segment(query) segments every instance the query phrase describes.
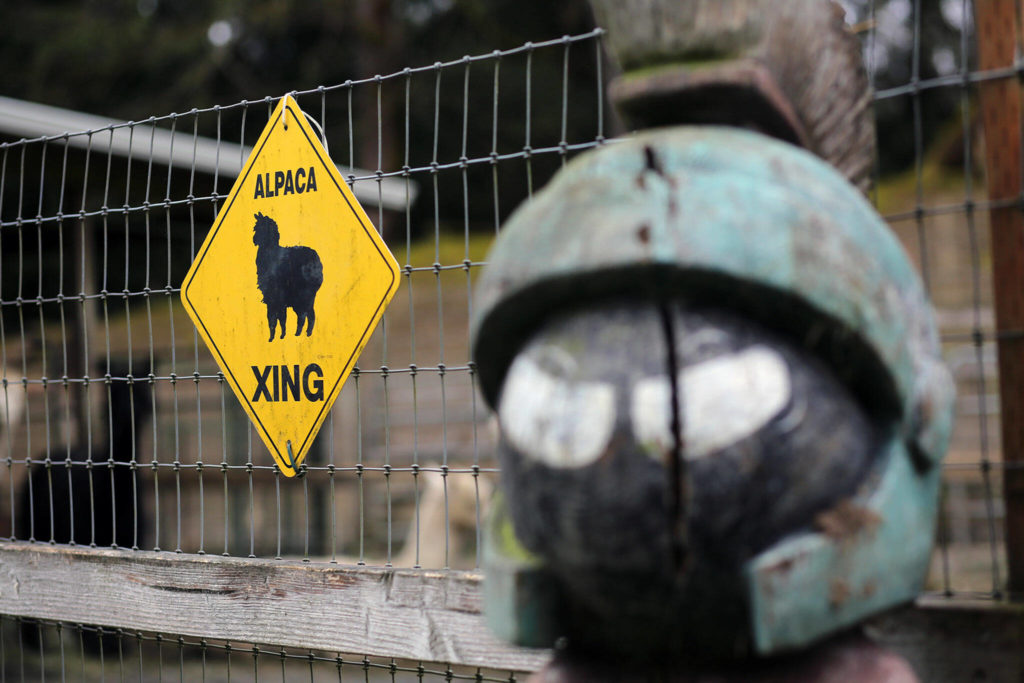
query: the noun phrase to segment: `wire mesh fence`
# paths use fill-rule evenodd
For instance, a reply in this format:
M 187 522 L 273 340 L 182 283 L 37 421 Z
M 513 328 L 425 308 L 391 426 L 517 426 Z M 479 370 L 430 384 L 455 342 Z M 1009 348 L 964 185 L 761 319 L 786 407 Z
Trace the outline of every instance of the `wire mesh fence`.
M 913 2 L 846 2 L 848 20 L 863 30 L 866 64 L 874 87 L 879 130 L 879 172 L 872 198 L 917 264 L 937 314 L 945 358 L 954 376 L 958 394 L 953 441 L 945 463 L 938 548 L 927 588 L 945 594 L 1001 596 L 1006 578 L 1005 536 L 1002 491 L 996 328 L 993 299 L 989 213 L 998 203 L 991 202 L 985 192 L 984 139 L 977 111 L 978 85 L 991 79 L 1017 78 L 1014 71 L 979 71 L 975 55 L 977 41 L 973 3 L 963 0 L 929 3 Z M 902 152 L 885 146 L 902 137 Z
M 472 568 L 479 564 L 479 521 L 495 473 L 485 412 L 477 400 L 467 340 L 473 278 L 504 213 L 502 195 L 523 196 L 571 155 L 604 140 L 599 35 L 595 32 L 293 94 L 306 111 L 317 117 L 345 174 L 391 242 L 405 274 L 403 291 L 365 350 L 298 481 L 282 481 L 177 301 L 178 285 L 231 184 L 221 166 L 237 169 L 270 113 L 272 98 L 4 144 L 2 150 L 3 250 L 10 296 L 3 296 L 3 367 L 7 422 L 5 537 L 23 540 L 263 557 L 297 556 L 341 562 Z M 427 150 L 409 145 L 411 109 L 433 109 L 432 145 Z M 588 61 L 593 101 L 570 103 L 572 60 Z M 539 69 L 562 70 L 561 92 L 531 93 L 533 75 Z M 368 137 L 376 142 L 378 169 L 353 172 L 357 147 Z M 376 130 L 357 129 L 353 101 L 377 102 Z M 404 127 L 384 133 L 381 112 L 386 101 L 405 111 Z M 526 112 L 506 112 L 501 95 L 508 90 L 525 89 Z M 450 225 L 444 205 L 461 185 L 462 221 Z M 386 146 L 398 144 L 400 168 L 380 167 Z M 213 164 L 201 170 L 195 160 L 212 144 Z M 412 220 L 416 193 L 426 208 Z M 387 139 L 404 128 L 404 144 Z
M 472 681 L 479 683 L 516 683 L 517 673 L 365 656 L 345 656 L 312 650 L 300 651 L 293 648 L 273 648 L 251 643 L 206 640 L 61 622 L 0 616 L 3 648 L 0 652 L 0 672 L 5 680 L 36 680 L 89 681 L 102 680 L 244 682 L 264 680 L 275 681 L 359 681 L 378 683 L 391 682 Z M 34 641 L 34 646 L 26 647 L 28 640 Z
M 49 543 L 344 564 L 470 569 L 480 565 L 481 523 L 496 479 L 495 438 L 478 392 L 468 341 L 473 283 L 504 217 L 569 159 L 618 133 L 602 92 L 609 71 L 599 30 L 295 92 L 299 105 L 319 122 L 332 155 L 394 252 L 403 272 L 402 288 L 361 356 L 297 479 L 284 479 L 250 426 L 178 301 L 180 282 L 277 99 L 271 97 L 127 122 L 105 123 L 0 142 L 0 423 L 1 536 L 6 544 Z M 847 1 L 847 19 L 861 35 L 876 95 L 881 150 L 873 199 L 918 264 L 937 309 L 946 359 L 956 378 L 959 394 L 953 443 L 945 468 L 940 540 L 927 588 L 948 596 L 1001 596 L 1007 575 L 990 245 L 981 135 L 975 105 L 978 83 L 1017 78 L 1017 70 L 979 71 L 973 57 L 975 34 L 971 2 Z M 504 675 L 443 671 L 404 663 L 192 641 L 172 636 L 112 631 L 118 654 L 99 665 L 148 680 L 210 672 L 210 680 L 256 678 L 269 669 L 307 671 L 311 681 L 350 672 L 367 680 L 514 679 Z M 3 672 L 38 671 L 41 679 L 96 665 L 79 641 L 99 627 L 3 618 Z M 37 655 L 24 649 L 25 626 L 43 633 Z M 945 23 L 941 40 L 924 31 L 937 10 Z

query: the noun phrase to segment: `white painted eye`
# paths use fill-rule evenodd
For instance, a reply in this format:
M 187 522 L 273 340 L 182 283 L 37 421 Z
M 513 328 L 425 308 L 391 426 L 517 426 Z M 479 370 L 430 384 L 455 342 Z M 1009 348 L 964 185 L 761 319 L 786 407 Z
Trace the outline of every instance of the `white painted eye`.
M 575 382 L 550 374 L 529 357 L 521 356 L 514 361 L 507 374 L 499 406 L 499 420 L 503 433 L 512 445 L 526 457 L 557 468 L 576 468 L 588 465 L 597 460 L 606 449 L 615 423 L 615 394 L 613 385 L 600 382 Z
M 631 399 L 630 414 L 633 427 L 634 437 L 648 455 L 660 461 L 664 453 L 673 446 L 672 430 L 670 421 L 671 407 L 671 386 L 667 377 L 658 376 L 646 378 L 635 383 Z
M 713 453 L 755 433 L 780 412 L 789 402 L 792 390 L 788 368 L 779 354 L 765 346 L 753 346 L 739 353 L 722 356 L 684 368 L 679 378 L 684 449 L 686 459 L 697 459 Z M 631 416 L 635 437 L 649 455 L 660 460 L 665 450 L 672 446 L 671 416 L 671 387 L 666 377 L 652 377 L 639 381 L 634 386 L 631 403 Z

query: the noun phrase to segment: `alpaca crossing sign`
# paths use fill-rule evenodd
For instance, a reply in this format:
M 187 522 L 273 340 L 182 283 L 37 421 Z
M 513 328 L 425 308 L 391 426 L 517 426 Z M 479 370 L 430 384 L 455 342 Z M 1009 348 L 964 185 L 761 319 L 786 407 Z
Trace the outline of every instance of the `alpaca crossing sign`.
M 319 429 L 399 283 L 399 267 L 292 97 L 286 95 L 278 104 L 230 192 L 180 288 L 183 304 L 228 382 L 285 476 L 296 475 Z

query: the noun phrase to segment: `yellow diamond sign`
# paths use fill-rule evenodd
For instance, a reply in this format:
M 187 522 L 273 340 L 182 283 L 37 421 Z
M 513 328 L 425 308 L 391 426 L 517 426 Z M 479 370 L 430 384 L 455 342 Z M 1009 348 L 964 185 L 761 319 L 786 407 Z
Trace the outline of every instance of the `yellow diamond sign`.
M 282 98 L 243 168 L 182 284 L 181 293 L 185 308 L 284 475 L 294 476 L 355 362 L 399 284 L 399 267 L 291 96 Z

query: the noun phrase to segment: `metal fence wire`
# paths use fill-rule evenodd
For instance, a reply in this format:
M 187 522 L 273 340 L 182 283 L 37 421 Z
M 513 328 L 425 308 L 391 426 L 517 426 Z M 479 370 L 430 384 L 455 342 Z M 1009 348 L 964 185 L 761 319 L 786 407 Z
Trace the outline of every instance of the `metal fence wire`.
M 333 156 L 389 241 L 403 269 L 403 286 L 352 373 L 298 481 L 283 481 L 177 300 L 181 280 L 231 186 L 224 167 L 238 169 L 277 99 L 243 102 L 78 132 L 2 144 L 4 282 L 2 348 L 7 420 L 5 485 L 10 500 L 0 519 L 10 539 L 258 557 L 278 557 L 382 565 L 473 568 L 479 564 L 479 521 L 494 477 L 493 440 L 475 392 L 474 370 L 467 351 L 472 282 L 504 213 L 501 194 L 528 195 L 539 172 L 546 176 L 570 156 L 604 141 L 598 31 L 292 94 L 324 126 Z M 352 103 L 367 89 L 378 104 L 396 97 L 404 103 L 405 123 L 399 131 L 355 129 Z M 598 79 L 588 84 L 593 101 L 571 103 L 576 117 L 590 119 L 587 137 L 567 140 L 571 60 L 587 60 Z M 401 136 L 402 167 L 359 171 L 353 161 L 361 138 L 375 135 L 379 161 L 385 134 Z M 431 156 L 416 159 L 409 140 L 409 112 L 433 109 Z M 531 93 L 532 75 L 539 69 L 561 69 L 562 92 Z M 503 110 L 501 93 L 510 88 L 526 90 L 526 111 Z M 461 185 L 462 220 L 452 224 L 442 204 Z M 485 111 L 469 109 L 473 89 L 484 91 Z M 100 496 L 121 516 L 97 509 Z M 84 469 L 92 472 L 81 492 L 76 485 Z M 241 136 L 229 144 L 223 131 L 231 129 Z
M 347 656 L 246 643 L 189 638 L 171 635 L 4 616 L 0 615 L 5 676 L 17 680 L 119 680 L 160 681 L 166 680 L 218 682 L 271 680 L 338 681 L 392 682 L 473 681 L 477 683 L 515 683 L 517 675 L 492 670 L 365 656 Z M 37 638 L 38 648 L 24 647 L 27 638 Z M 94 642 L 103 642 L 102 648 L 92 648 Z
M 958 388 L 953 440 L 944 465 L 943 494 L 939 525 L 939 543 L 927 585 L 929 591 L 948 596 L 1000 597 L 1005 590 L 1006 564 L 998 376 L 989 216 L 995 205 L 985 193 L 983 132 L 977 110 L 979 83 L 1017 77 L 1014 70 L 982 71 L 977 68 L 974 6 L 966 0 L 929 3 L 911 2 L 846 2 L 847 18 L 863 35 L 867 68 L 875 93 L 879 143 L 879 159 L 872 198 L 918 266 L 927 291 L 935 307 L 945 356 Z
M 284 479 L 262 445 L 179 303 L 180 282 L 278 97 L 246 101 L 127 122 L 103 122 L 0 142 L 0 492 L 0 544 L 49 543 L 129 549 L 136 553 L 185 553 L 407 567 L 473 569 L 480 564 L 481 523 L 496 477 L 495 438 L 478 391 L 467 339 L 473 287 L 490 241 L 511 209 L 575 154 L 604 144 L 618 132 L 605 102 L 601 30 L 291 93 L 322 126 L 332 154 L 402 267 L 403 285 L 361 356 L 297 479 Z M 945 355 L 958 383 L 955 434 L 945 466 L 940 540 L 927 590 L 952 597 L 1001 596 L 1006 574 L 991 259 L 980 128 L 975 103 L 979 82 L 1017 78 L 1017 71 L 977 71 L 971 2 L 846 1 L 847 19 L 862 38 L 876 97 L 881 151 L 872 198 L 919 266 L 938 313 Z M 281 672 L 308 668 L 310 680 L 350 671 L 367 679 L 511 680 L 409 664 L 112 630 L 114 653 L 98 664 L 74 645 L 99 627 L 3 617 L 3 673 L 44 678 L 95 666 L 145 680 L 192 670 L 237 672 L 244 681 L 274 667 Z M 375 144 L 376 168 L 357 169 L 361 151 Z M 33 629 L 45 647 L 27 655 L 22 641 Z M 364 125 L 358 102 L 376 106 L 375 125 Z M 426 111 L 428 143 L 416 130 Z M 394 104 L 405 114 L 383 125 Z M 937 13 L 941 31 L 926 32 Z

